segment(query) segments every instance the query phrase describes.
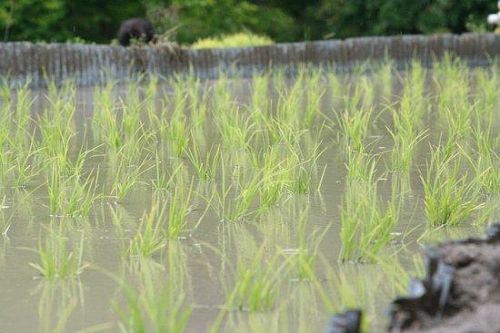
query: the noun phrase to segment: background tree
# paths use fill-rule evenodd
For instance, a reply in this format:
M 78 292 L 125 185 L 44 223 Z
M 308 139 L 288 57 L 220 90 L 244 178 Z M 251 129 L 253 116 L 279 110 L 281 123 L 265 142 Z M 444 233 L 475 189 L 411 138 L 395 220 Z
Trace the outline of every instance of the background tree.
M 3 33 L 4 40 L 23 40 L 57 42 L 63 42 L 77 37 L 85 40 L 97 42 L 109 42 L 111 38 L 114 38 L 121 21 L 129 17 L 145 15 L 145 5 L 137 1 L 108 0 L 104 1 L 94 0 L 1 0 L 0 5 L 0 28 Z
M 171 37 L 181 44 L 191 43 L 201 38 L 244 31 L 270 36 L 277 42 L 351 37 L 366 35 L 384 35 L 446 32 L 461 33 L 467 31 L 487 30 L 486 16 L 496 10 L 496 1 L 492 0 L 278 0 L 57 0 L 0 0 L 0 38 L 7 40 L 55 41 L 62 42 L 76 38 L 94 42 L 105 43 L 116 37 L 116 32 L 122 20 L 133 17 L 148 17 L 153 23 L 158 32 L 174 31 Z
M 280 8 L 256 4 L 249 1 L 229 0 L 185 0 L 157 1 L 146 1 L 149 17 L 160 31 L 175 29 L 175 39 L 182 43 L 191 43 L 201 38 L 218 35 L 234 33 L 247 30 L 257 34 L 264 34 L 281 41 L 290 41 L 296 39 L 298 30 L 294 25 L 294 18 L 288 15 Z
M 416 1 L 396 0 L 373 0 L 369 1 L 357 0 L 324 0 L 318 9 L 318 19 L 325 23 L 324 30 L 329 32 L 334 36 L 340 38 L 365 35 L 387 35 L 447 32 L 460 33 L 473 30 L 486 30 L 485 16 L 495 8 L 495 1 L 485 0 L 420 0 Z

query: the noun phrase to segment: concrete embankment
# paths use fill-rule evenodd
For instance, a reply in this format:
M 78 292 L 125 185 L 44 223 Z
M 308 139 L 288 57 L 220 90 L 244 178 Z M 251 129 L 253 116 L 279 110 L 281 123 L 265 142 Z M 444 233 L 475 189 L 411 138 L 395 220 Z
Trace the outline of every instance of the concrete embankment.
M 43 86 L 47 77 L 58 82 L 68 78 L 75 79 L 78 85 L 91 85 L 100 84 L 109 80 L 119 80 L 142 73 L 152 73 L 164 76 L 191 71 L 197 76 L 205 79 L 216 78 L 222 68 L 228 74 L 249 75 L 253 72 L 273 66 L 286 66 L 292 70 L 301 64 L 332 65 L 338 72 L 348 72 L 356 66 L 369 60 L 375 63 L 389 57 L 398 65 L 403 65 L 414 58 L 427 63 L 448 53 L 458 56 L 473 66 L 487 65 L 492 59 L 500 54 L 500 34 L 468 34 L 458 35 L 444 34 L 431 36 L 409 35 L 390 37 L 372 37 L 325 41 L 279 44 L 259 47 L 197 50 L 169 47 L 128 48 L 102 45 L 58 44 L 34 44 L 26 42 L 0 43 L 0 76 L 8 79 L 13 86 L 29 82 L 34 87 Z

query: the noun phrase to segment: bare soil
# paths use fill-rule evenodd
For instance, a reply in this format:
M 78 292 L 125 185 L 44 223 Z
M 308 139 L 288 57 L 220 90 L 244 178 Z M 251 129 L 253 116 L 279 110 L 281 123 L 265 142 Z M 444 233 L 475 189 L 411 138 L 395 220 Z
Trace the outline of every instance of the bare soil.
M 495 224 L 490 227 L 484 237 L 478 238 L 472 238 L 447 243 L 431 248 L 427 252 L 427 276 L 422 280 L 416 280 L 411 283 L 409 296 L 396 299 L 392 304 L 391 311 L 391 321 L 387 332 L 424 332 L 443 333 L 447 332 L 460 333 L 470 332 L 479 333 L 489 333 L 500 332 L 500 224 Z

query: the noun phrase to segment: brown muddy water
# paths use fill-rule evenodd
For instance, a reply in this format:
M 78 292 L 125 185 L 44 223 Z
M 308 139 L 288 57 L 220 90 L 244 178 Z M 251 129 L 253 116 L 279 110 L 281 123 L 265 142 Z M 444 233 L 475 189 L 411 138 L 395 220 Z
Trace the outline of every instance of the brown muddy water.
M 47 188 L 48 157 L 35 154 L 37 172 L 24 184 L 14 185 L 11 176 L 4 176 L 0 190 L 0 224 L 3 234 L 0 238 L 0 332 L 154 332 L 156 326 L 171 332 L 317 332 L 323 332 L 332 312 L 360 306 L 366 313 L 365 326 L 367 331 L 380 331 L 387 323 L 385 315 L 389 299 L 403 292 L 410 278 L 422 273 L 421 250 L 423 246 L 447 239 L 480 234 L 485 224 L 500 219 L 498 194 L 481 194 L 482 206 L 457 226 L 428 226 L 422 182 L 429 164 L 430 146 L 436 147 L 447 136 L 446 123 L 437 121 L 437 97 L 442 93 L 431 70 L 426 72 L 424 95 L 418 96 L 427 106 L 418 130 L 426 133 L 415 149 L 404 192 L 401 188 L 401 209 L 386 245 L 371 259 L 339 260 L 343 245 L 341 239 L 341 209 L 346 187 L 346 140 L 339 124 L 339 117 L 347 107 L 346 97 L 354 95 L 354 87 L 364 82 L 373 87 L 370 109 L 372 113 L 363 143 L 375 161 L 379 201 L 383 205 L 395 198 L 390 168 L 393 139 L 390 134 L 392 119 L 386 106 L 400 103 L 408 72 L 391 72 L 388 88 L 381 72 L 336 77 L 336 83 L 326 70 L 316 86 L 303 89 L 317 92 L 322 98 L 312 126 L 290 122 L 290 132 L 300 134 L 298 151 L 315 158 L 314 164 L 305 159 L 292 160 L 292 152 L 285 153 L 281 161 L 305 165 L 311 177 L 304 191 L 293 191 L 288 183 L 280 192 L 279 199 L 266 209 L 259 210 L 261 203 L 253 196 L 245 214 L 232 222 L 220 213 L 214 188 L 224 189 L 228 184 L 244 184 L 256 169 L 247 152 L 252 150 L 261 157 L 266 145 L 284 145 L 285 125 L 276 143 L 269 143 L 254 133 L 247 148 L 224 140 L 214 116 L 225 96 L 213 97 L 218 82 L 203 82 L 195 89 L 199 96 L 207 95 L 207 119 L 198 142 L 204 153 L 219 145 L 222 159 L 212 180 L 199 180 L 186 151 L 177 154 L 157 143 L 164 138 L 150 137 L 140 144 L 140 158 L 127 160 L 129 170 L 141 169 L 141 174 L 125 197 L 118 199 L 110 194 L 109 179 L 118 172 L 109 160 L 110 150 L 102 138 L 92 137 L 92 116 L 101 111 L 95 104 L 96 88 L 78 88 L 75 99 L 65 103 L 74 103 L 76 110 L 71 122 L 75 129 L 70 154 L 74 159 L 83 141 L 87 149 L 95 148 L 85 162 L 82 174 L 99 168 L 97 191 L 103 195 L 95 201 L 88 216 L 69 217 L 51 213 Z M 164 190 L 167 194 L 158 201 L 167 205 L 177 185 L 192 189 L 187 212 L 187 223 L 176 237 L 161 238 L 158 250 L 146 256 L 131 255 L 129 249 L 146 211 L 151 211 L 155 191 L 152 184 L 156 176 L 155 156 L 161 150 L 161 169 L 171 175 L 175 169 L 184 176 L 183 181 L 176 179 Z M 39 249 L 53 230 L 62 230 L 68 251 L 78 257 L 81 243 L 82 272 L 75 277 L 48 279 L 30 264 L 40 265 Z M 476 88 L 476 71 L 482 71 L 492 81 L 498 67 L 472 70 L 459 67 L 471 81 L 465 83 L 470 105 L 488 99 L 495 115 L 491 132 L 495 154 L 499 153 L 500 89 L 485 97 Z M 241 302 L 237 304 L 227 301 L 242 275 L 253 281 L 269 281 L 270 299 L 264 306 L 252 310 L 248 295 L 240 287 Z M 246 119 L 252 112 L 253 79 L 227 80 L 231 106 Z M 172 88 L 172 83 L 160 83 L 154 97 L 154 112 L 159 115 L 162 109 L 170 119 L 176 104 L 175 96 L 186 94 Z M 269 81 L 270 92 L 262 99 L 270 103 L 266 112 L 278 112 L 282 95 L 276 86 L 292 87 L 294 81 L 280 78 L 287 83 Z M 125 83 L 113 89 L 115 121 L 120 123 L 123 104 L 134 103 Z M 30 111 L 36 128 L 36 115 L 52 109 L 46 91 L 34 91 Z M 313 272 L 305 277 L 297 274 L 291 259 L 302 250 L 313 258 Z M 138 84 L 140 118 L 145 127 L 156 125 L 146 118 L 145 84 Z M 134 307 L 127 308 L 127 296 L 138 302 L 136 315 L 144 319 L 146 329 L 130 324 Z M 230 192 L 223 206 L 229 206 L 243 200 Z M 185 329 L 168 325 L 181 322 L 184 315 L 189 315 Z M 194 124 L 186 147 L 195 148 Z M 307 101 L 299 99 L 296 112 L 307 109 Z M 473 175 L 472 168 L 464 162 L 463 174 Z M 472 134 L 460 141 L 474 147 Z M 33 140 L 43 149 L 38 131 Z M 192 118 L 186 117 L 181 122 L 192 124 Z M 244 121 L 241 127 L 256 126 Z

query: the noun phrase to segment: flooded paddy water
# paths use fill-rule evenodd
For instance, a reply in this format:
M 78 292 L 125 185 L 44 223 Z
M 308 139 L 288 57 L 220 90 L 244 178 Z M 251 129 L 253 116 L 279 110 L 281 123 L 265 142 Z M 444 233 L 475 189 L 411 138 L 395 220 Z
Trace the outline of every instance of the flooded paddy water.
M 279 69 L 249 78 L 223 78 L 213 81 L 200 81 L 191 76 L 165 79 L 143 78 L 88 88 L 78 88 L 71 82 L 41 90 L 1 88 L 0 102 L 0 310 L 0 332 L 322 332 L 333 313 L 357 306 L 365 311 L 365 331 L 381 331 L 386 324 L 385 310 L 390 298 L 405 292 L 409 278 L 423 274 L 421 250 L 426 244 L 482 233 L 485 225 L 499 219 L 500 169 L 500 74 L 498 63 L 487 68 L 472 68 L 447 57 L 428 70 L 415 61 L 405 71 L 397 71 L 390 62 L 342 76 L 329 69 L 302 68 L 292 79 Z

